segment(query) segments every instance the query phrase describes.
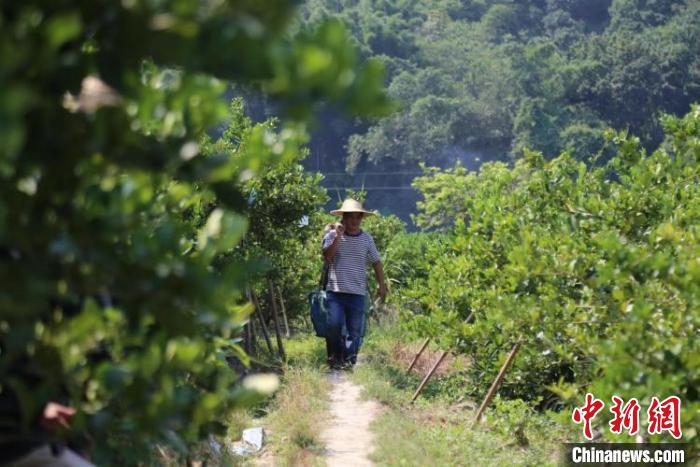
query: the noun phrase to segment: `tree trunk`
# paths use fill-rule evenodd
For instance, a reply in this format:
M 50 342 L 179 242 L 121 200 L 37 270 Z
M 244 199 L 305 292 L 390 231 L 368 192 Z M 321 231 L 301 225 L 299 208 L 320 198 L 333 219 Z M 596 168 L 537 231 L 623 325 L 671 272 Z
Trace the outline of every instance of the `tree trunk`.
M 277 305 L 275 299 L 272 280 L 268 278 L 268 287 L 269 299 L 271 306 L 271 311 L 275 328 L 277 342 L 279 355 L 282 360 L 286 362 L 286 356 L 283 343 L 279 322 L 277 310 Z

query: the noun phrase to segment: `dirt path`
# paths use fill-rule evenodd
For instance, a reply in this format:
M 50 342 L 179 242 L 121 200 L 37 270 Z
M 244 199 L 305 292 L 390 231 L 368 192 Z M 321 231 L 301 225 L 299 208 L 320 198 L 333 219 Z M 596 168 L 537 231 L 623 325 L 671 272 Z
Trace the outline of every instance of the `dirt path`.
M 329 377 L 332 385 L 330 393 L 330 419 L 320 437 L 325 446 L 324 457 L 329 467 L 364 466 L 374 465 L 368 457 L 373 448 L 373 435 L 369 428 L 370 424 L 378 414 L 380 407 L 377 402 L 362 400 L 360 396 L 362 387 L 349 380 L 345 374 L 340 372 L 332 372 Z

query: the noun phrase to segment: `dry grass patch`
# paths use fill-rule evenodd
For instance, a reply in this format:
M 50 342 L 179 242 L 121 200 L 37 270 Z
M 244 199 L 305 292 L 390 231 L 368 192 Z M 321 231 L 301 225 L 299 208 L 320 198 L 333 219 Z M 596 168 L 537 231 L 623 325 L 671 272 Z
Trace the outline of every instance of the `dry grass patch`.
M 407 369 L 413 359 L 422 346 L 422 342 L 412 342 L 408 343 L 396 342 L 391 351 L 391 357 L 393 362 L 401 368 Z M 433 376 L 435 378 L 441 378 L 462 370 L 466 368 L 470 363 L 468 358 L 464 356 L 448 354 L 436 371 Z M 426 374 L 438 359 L 442 352 L 441 350 L 433 348 L 429 345 L 424 351 L 418 359 L 412 370 L 414 372 L 422 376 Z

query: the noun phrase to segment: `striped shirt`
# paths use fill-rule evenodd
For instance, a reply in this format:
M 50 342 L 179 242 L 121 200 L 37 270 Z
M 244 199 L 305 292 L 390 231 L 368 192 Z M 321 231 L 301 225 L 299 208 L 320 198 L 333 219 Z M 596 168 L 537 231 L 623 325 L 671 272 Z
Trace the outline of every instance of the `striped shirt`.
M 325 289 L 336 292 L 365 295 L 367 282 L 366 269 L 367 264 L 374 264 L 381 259 L 371 235 L 361 230 L 360 233 L 352 235 L 346 232 L 338 239 L 339 243 L 334 256 L 329 265 L 328 281 Z M 337 234 L 335 230 L 330 230 L 323 238 L 322 246 L 323 252 L 332 245 Z

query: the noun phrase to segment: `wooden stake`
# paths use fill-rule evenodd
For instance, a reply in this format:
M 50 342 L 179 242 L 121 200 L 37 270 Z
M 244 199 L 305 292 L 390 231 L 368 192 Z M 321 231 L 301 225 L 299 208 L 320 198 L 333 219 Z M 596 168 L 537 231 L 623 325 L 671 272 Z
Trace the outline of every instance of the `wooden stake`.
M 514 345 L 487 393 L 478 410 L 473 422 L 474 427 L 480 420 L 486 408 L 487 408 L 498 389 L 507 371 L 514 359 L 520 347 L 521 343 L 519 339 Z
M 290 329 L 288 321 L 286 312 L 286 308 L 284 302 L 280 287 L 278 285 L 277 287 L 277 292 L 279 296 L 279 300 L 280 302 L 283 320 L 284 325 L 285 329 L 285 337 L 289 338 L 291 336 Z
M 256 314 L 259 324 L 260 324 L 263 336 L 270 354 L 274 353 L 273 347 L 271 341 L 268 330 L 263 318 L 262 314 L 260 310 L 256 310 L 255 314 Z
M 419 358 L 426 348 L 430 340 L 429 336 L 422 345 L 418 352 L 417 353 L 414 357 L 406 371 L 407 375 L 411 371 Z
M 250 340 L 251 344 L 251 351 L 250 355 L 255 356 L 257 356 L 257 352 L 258 348 L 257 344 L 256 331 L 255 324 L 253 320 L 252 319 L 249 323 Z
M 254 305 L 254 310 L 253 314 L 256 316 L 261 327 L 262 333 L 266 343 L 268 349 L 271 354 L 275 353 L 274 352 L 267 327 L 263 316 L 258 303 L 257 297 L 253 298 L 254 294 L 249 288 L 247 291 L 249 298 Z
M 428 381 L 432 376 L 437 369 L 440 364 L 446 356 L 448 352 L 447 351 L 443 351 L 439 358 L 433 366 L 425 376 L 415 392 L 412 398 L 411 402 L 413 403 L 417 398 L 420 393 Z
M 244 325 L 244 349 L 246 353 L 246 354 L 250 355 L 251 353 L 251 338 L 250 323 L 250 319 L 249 322 Z
M 276 336 L 279 355 L 282 360 L 286 362 L 286 355 L 284 349 L 282 337 L 278 318 L 277 307 L 275 300 L 274 292 L 273 288 L 274 286 L 271 279 L 268 279 L 268 285 L 269 299 L 271 306 L 271 311 L 272 313 Z
M 248 289 L 249 297 L 253 304 L 255 310 L 259 310 L 262 315 L 262 309 L 259 302 L 257 295 L 252 289 Z

